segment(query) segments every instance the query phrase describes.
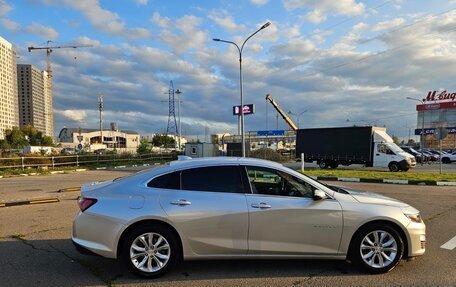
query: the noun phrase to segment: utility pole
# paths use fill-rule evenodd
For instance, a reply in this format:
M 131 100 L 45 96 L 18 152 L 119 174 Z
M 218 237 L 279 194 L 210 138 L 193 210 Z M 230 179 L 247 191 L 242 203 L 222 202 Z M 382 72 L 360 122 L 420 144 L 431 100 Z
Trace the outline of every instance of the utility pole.
M 102 118 L 103 104 L 103 96 L 99 95 L 98 98 L 99 117 L 100 131 L 100 142 L 102 145 L 103 141 L 102 122 Z

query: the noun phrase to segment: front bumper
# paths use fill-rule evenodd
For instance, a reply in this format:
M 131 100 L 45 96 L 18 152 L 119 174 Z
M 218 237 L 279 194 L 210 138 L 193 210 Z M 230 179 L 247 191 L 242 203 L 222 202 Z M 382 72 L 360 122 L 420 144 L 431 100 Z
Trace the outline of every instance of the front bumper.
M 401 170 L 408 170 L 410 168 L 416 167 L 416 161 L 414 160 L 410 162 L 406 160 L 403 160 L 399 162 L 399 166 Z
M 423 255 L 425 252 L 426 238 L 425 225 L 423 222 L 419 223 L 411 222 L 407 227 L 408 234 L 409 236 L 409 240 L 408 257 L 411 257 Z

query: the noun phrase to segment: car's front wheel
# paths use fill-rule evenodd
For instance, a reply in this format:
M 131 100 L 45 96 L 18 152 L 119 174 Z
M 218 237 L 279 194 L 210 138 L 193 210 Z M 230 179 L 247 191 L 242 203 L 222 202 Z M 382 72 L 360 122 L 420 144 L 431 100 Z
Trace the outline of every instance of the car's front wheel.
M 372 273 L 384 273 L 393 269 L 400 261 L 403 255 L 404 248 L 402 239 L 396 230 L 385 224 L 375 224 L 362 229 L 355 235 L 351 252 L 352 259 L 364 269 Z
M 151 278 L 159 277 L 167 272 L 175 266 L 179 259 L 178 244 L 174 234 L 168 229 L 160 225 L 144 225 L 135 229 L 129 234 L 124 242 L 121 258 L 126 265 L 135 273 L 141 276 Z

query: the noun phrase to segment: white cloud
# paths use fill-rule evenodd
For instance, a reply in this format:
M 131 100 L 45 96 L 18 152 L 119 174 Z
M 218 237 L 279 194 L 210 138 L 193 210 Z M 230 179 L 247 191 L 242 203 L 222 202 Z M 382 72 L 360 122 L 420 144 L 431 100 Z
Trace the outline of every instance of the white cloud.
M 205 31 L 200 30 L 200 26 L 202 22 L 202 19 L 192 15 L 186 15 L 174 21 L 173 21 L 171 25 L 160 33 L 159 38 L 162 42 L 166 44 L 173 49 L 176 53 L 180 55 L 186 51 L 192 49 L 200 49 L 204 48 L 209 38 Z
M 149 0 L 133 0 L 139 5 L 147 5 Z
M 55 29 L 51 28 L 53 27 L 45 26 L 36 22 L 31 22 L 33 23 L 24 30 L 28 33 L 33 34 L 34 34 L 40 37 L 44 40 L 54 40 L 58 37 L 58 33 Z
M 8 14 L 12 9 L 12 7 L 4 0 L 0 0 L 0 16 L 2 16 Z
M 81 12 L 89 21 L 95 28 L 103 32 L 114 35 L 128 38 L 133 39 L 137 39 L 146 38 L 150 36 L 150 32 L 143 28 L 130 28 L 126 26 L 125 22 L 121 19 L 119 15 L 106 9 L 102 8 L 98 0 L 80 0 L 76 1 L 70 0 L 60 0 L 66 5 Z
M 18 31 L 20 29 L 20 25 L 17 23 L 8 19 L 4 18 L 2 19 L 0 19 L 0 25 L 1 25 L 6 29 L 12 31 Z
M 169 27 L 168 26 L 170 22 L 170 19 L 167 17 L 161 17 L 161 16 L 158 12 L 154 12 L 154 13 L 151 19 L 149 20 L 153 23 L 163 28 Z
M 360 23 L 355 24 L 352 28 L 353 31 L 355 32 L 366 31 L 364 30 L 368 29 L 369 25 L 363 22 L 358 22 Z
M 376 25 L 374 26 L 372 30 L 376 32 L 384 30 L 387 30 L 401 25 L 406 22 L 405 21 L 403 18 L 397 18 L 386 21 L 380 22 Z
M 62 110 L 54 109 L 54 113 L 61 115 L 71 120 L 73 120 L 79 122 L 85 122 L 86 118 L 87 118 L 87 114 L 85 110 L 75 110 L 77 109 L 69 110 Z
M 255 5 L 261 6 L 262 5 L 266 4 L 269 0 L 251 0 L 249 1 Z
M 287 10 L 291 10 L 307 8 L 313 9 L 305 16 L 308 20 L 314 23 L 319 23 L 325 20 L 328 14 L 340 15 L 353 16 L 361 15 L 365 10 L 365 5 L 362 3 L 356 3 L 356 0 L 340 0 L 336 1 L 332 0 L 283 0 L 284 6 Z
M 219 11 L 214 10 L 209 13 L 209 18 L 211 19 L 226 30 L 232 33 L 241 31 L 245 29 L 245 26 L 236 24 L 234 19 L 231 15 L 230 16 L 226 10 Z

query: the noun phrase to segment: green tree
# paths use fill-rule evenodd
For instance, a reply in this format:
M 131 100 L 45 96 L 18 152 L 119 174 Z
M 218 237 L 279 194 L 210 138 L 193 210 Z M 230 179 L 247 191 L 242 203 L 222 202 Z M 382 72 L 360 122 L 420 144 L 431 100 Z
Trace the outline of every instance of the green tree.
M 392 138 L 394 143 L 398 145 L 402 144 L 400 143 L 400 139 L 396 136 L 393 135 Z
M 25 134 L 17 127 L 13 127 L 12 129 L 8 129 L 5 131 L 5 135 L 4 146 L 8 146 L 11 148 L 16 149 L 20 149 L 29 144 L 28 140 L 26 138 Z
M 42 137 L 42 132 L 38 131 L 33 125 L 29 124 L 27 124 L 21 128 L 22 133 L 25 135 L 28 140 L 29 144 L 33 146 L 42 145 L 41 143 Z
M 175 139 L 165 134 L 155 134 L 152 140 L 152 144 L 157 147 L 174 147 L 176 142 Z
M 151 151 L 150 145 L 147 139 L 142 139 L 137 149 L 137 153 L 142 154 L 150 153 Z
M 51 137 L 49 136 L 43 136 L 41 140 L 41 145 L 44 146 L 53 146 L 53 141 Z

